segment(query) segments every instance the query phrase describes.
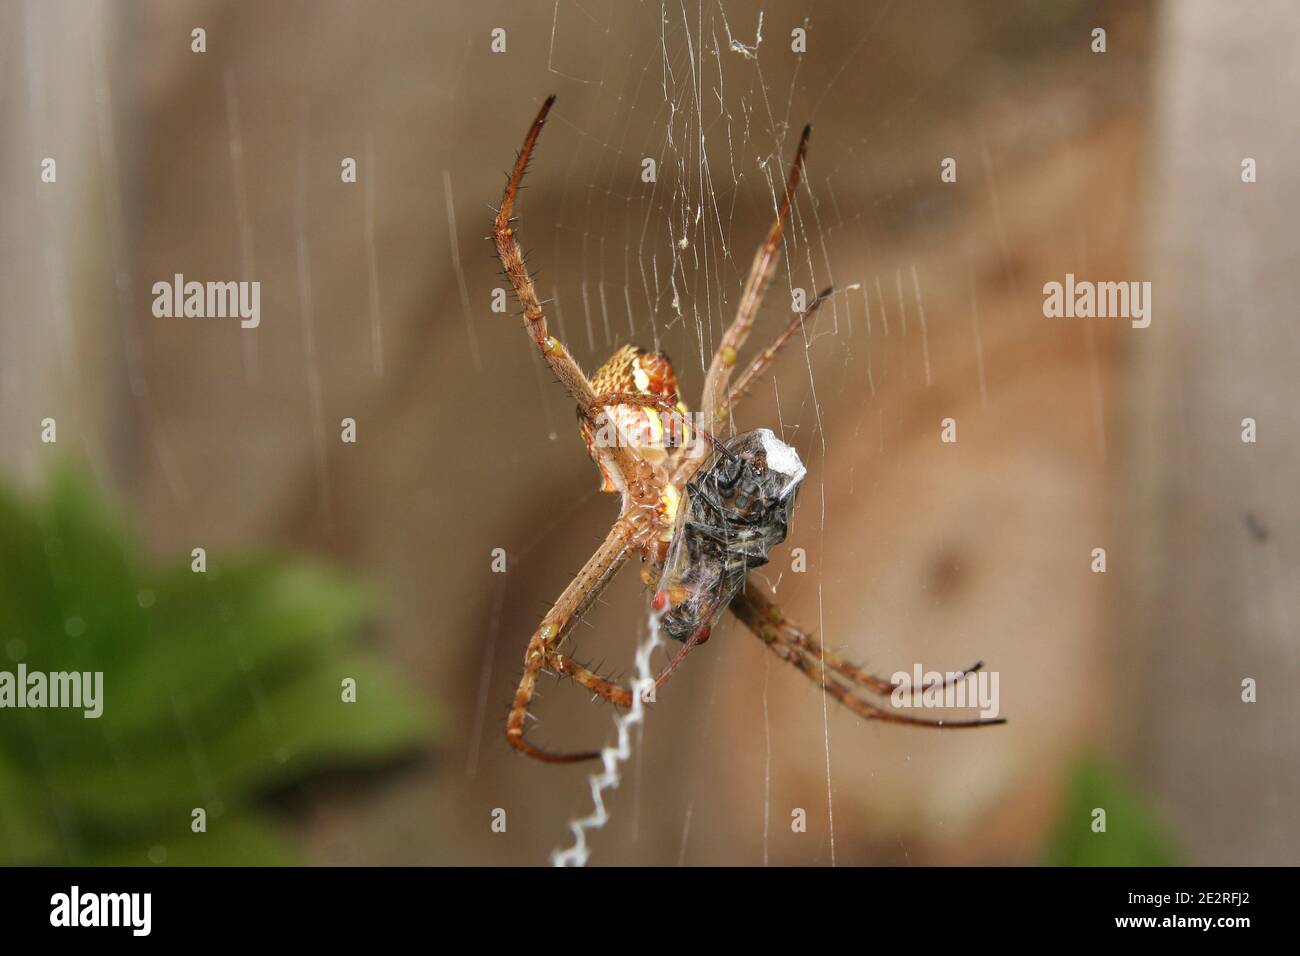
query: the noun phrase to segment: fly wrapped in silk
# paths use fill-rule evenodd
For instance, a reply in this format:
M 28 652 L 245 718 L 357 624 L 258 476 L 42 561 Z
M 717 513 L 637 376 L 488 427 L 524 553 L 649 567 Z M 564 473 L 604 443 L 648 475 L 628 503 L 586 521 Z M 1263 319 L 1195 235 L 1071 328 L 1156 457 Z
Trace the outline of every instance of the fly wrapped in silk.
M 663 568 L 655 603 L 663 630 L 677 641 L 704 641 L 713 625 L 743 586 L 748 570 L 767 564 L 770 550 L 785 541 L 799 486 L 807 472 L 796 451 L 779 440 L 770 429 L 763 428 L 733 436 L 721 444 L 688 484 L 686 505 L 680 508 L 670 550 Z

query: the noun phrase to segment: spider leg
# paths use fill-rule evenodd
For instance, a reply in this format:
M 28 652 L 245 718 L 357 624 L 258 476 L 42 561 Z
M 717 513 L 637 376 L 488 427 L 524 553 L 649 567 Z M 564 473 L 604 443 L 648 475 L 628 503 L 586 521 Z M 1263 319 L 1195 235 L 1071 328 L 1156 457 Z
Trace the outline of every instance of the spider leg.
M 743 287 L 737 313 L 724 335 L 706 373 L 701 410 L 705 421 L 714 422 L 719 407 L 726 397 L 728 384 L 739 351 L 746 341 L 764 293 L 774 274 L 779 258 L 783 231 L 800 177 L 811 129 L 810 125 L 804 127 L 774 224 L 756 253 Z
M 573 661 L 557 651 L 547 651 L 546 664 L 558 673 L 569 677 L 595 694 L 624 709 L 630 708 L 632 704 L 632 691 L 601 677 L 589 669 Z M 656 690 L 668 680 L 692 649 L 708 639 L 707 629 L 701 629 L 685 643 L 655 680 L 654 686 Z
M 826 287 L 816 298 L 805 311 L 796 316 L 770 346 L 757 355 L 729 391 L 726 400 L 718 409 L 715 414 L 717 421 L 725 421 L 753 385 L 772 363 L 781 349 L 785 346 L 797 330 L 801 329 L 805 322 L 833 292 L 833 287 Z
M 554 94 L 545 101 L 528 132 L 505 190 L 493 231 L 493 238 L 499 258 L 523 308 L 524 327 L 542 356 L 578 405 L 586 409 L 594 397 L 592 385 L 563 344 L 548 333 L 547 323 L 531 276 L 524 261 L 524 256 L 511 225 L 511 218 L 517 193 L 548 113 L 555 100 Z
M 826 669 L 833 669 L 853 680 L 881 693 L 893 693 L 895 686 L 846 663 L 806 635 L 795 625 L 751 582 L 747 582 L 745 590 L 732 601 L 730 609 L 774 654 L 794 667 L 851 711 L 863 718 L 940 729 L 953 729 L 989 726 L 1006 723 L 1005 718 L 985 718 L 954 720 L 918 718 L 880 707 L 854 694 L 852 689 L 834 678 Z M 961 673 L 972 673 L 982 664 Z
M 546 655 L 546 665 L 557 673 L 569 677 L 593 693 L 622 708 L 630 708 L 632 703 L 632 692 L 618 684 L 608 681 L 582 665 L 556 651 L 548 651 Z
M 814 636 L 806 632 L 795 622 L 786 617 L 783 611 L 754 582 L 746 581 L 746 591 L 736 599 L 749 603 L 762 619 L 781 630 L 790 644 L 812 657 L 826 662 L 827 666 L 854 683 L 889 697 L 900 686 L 887 679 L 873 674 L 844 659 L 828 648 L 823 648 Z M 941 684 L 930 683 L 924 688 L 912 688 L 910 692 L 914 694 L 924 689 L 945 688 L 982 669 L 983 661 L 977 661 L 969 667 L 946 676 Z
M 553 753 L 537 747 L 525 739 L 525 715 L 536 690 L 538 673 L 581 615 L 596 599 L 627 560 L 633 530 L 625 520 L 619 520 L 613 526 L 604 541 L 562 593 L 529 640 L 524 659 L 524 668 L 507 721 L 506 736 L 511 745 L 533 757 L 544 761 L 564 763 L 593 759 L 599 756 L 599 752 L 567 753 Z

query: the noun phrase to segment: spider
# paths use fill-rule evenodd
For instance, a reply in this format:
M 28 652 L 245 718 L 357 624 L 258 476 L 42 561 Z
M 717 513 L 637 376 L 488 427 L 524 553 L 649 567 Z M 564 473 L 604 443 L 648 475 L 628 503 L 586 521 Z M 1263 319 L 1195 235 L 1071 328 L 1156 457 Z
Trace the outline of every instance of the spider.
M 524 330 L 576 404 L 580 432 L 599 471 L 602 491 L 622 495 L 619 516 L 598 548 L 543 617 L 525 649 L 523 672 L 507 719 L 506 738 L 512 746 L 542 761 L 568 763 L 598 758 L 598 751 L 560 753 L 544 750 L 525 738 L 525 718 L 543 669 L 565 676 L 618 707 L 631 707 L 633 691 L 596 674 L 559 650 L 572 628 L 632 555 L 641 556 L 643 581 L 655 588 L 651 603 L 664 631 L 683 645 L 654 683 L 657 689 L 690 651 L 706 641 L 721 614 L 728 609 L 772 651 L 861 718 L 940 728 L 975 727 L 1003 723 L 1003 719 L 925 720 L 878 705 L 856 690 L 889 696 L 897 686 L 844 660 L 787 617 L 746 572 L 766 562 L 768 549 L 784 540 L 797 489 L 805 471 L 796 451 L 765 428 L 718 441 L 711 431 L 729 420 L 737 405 L 793 335 L 833 291 L 828 288 L 790 322 L 770 347 L 758 353 L 733 384 L 736 362 L 779 261 L 783 232 L 801 175 L 811 127 L 804 127 L 773 225 L 757 251 L 742 289 L 737 312 L 706 369 L 698 427 L 690 425 L 669 357 L 624 345 L 589 379 L 563 344 L 552 335 L 513 227 L 515 198 L 555 97 L 548 96 L 527 133 L 502 197 L 491 238 L 521 307 Z M 982 667 L 980 662 L 948 678 L 957 681 Z

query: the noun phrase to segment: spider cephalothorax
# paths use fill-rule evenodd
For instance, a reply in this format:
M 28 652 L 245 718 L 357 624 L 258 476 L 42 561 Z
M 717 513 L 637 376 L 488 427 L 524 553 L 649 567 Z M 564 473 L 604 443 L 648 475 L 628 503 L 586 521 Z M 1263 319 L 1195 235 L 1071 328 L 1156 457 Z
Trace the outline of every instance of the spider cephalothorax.
M 743 586 L 748 570 L 767 564 L 770 549 L 785 541 L 799 486 L 807 472 L 795 450 L 778 439 L 770 429 L 759 429 L 734 436 L 723 443 L 689 483 L 686 505 L 681 509 L 654 605 L 662 614 L 660 622 L 666 633 L 678 641 L 701 641 Z
M 779 656 L 860 717 L 935 727 L 985 726 L 1002 720 L 929 721 L 869 703 L 854 688 L 888 696 L 895 686 L 848 663 L 788 619 L 746 572 L 768 561 L 768 550 L 784 540 L 804 468 L 796 452 L 764 428 L 719 441 L 711 432 L 730 419 L 737 404 L 830 293 L 827 288 L 733 379 L 737 358 L 748 337 L 764 293 L 776 272 L 784 228 L 799 184 L 810 128 L 805 126 L 773 225 L 756 253 L 739 296 L 736 316 L 721 338 L 706 371 L 697 427 L 688 426 L 672 366 L 665 355 L 624 346 L 589 380 L 561 342 L 549 334 L 545 315 L 513 228 L 512 210 L 523 177 L 554 97 L 546 99 L 526 137 L 504 193 L 491 238 L 521 306 L 526 333 L 577 406 L 580 431 L 601 474 L 603 491 L 622 494 L 620 514 L 602 543 L 549 610 L 529 641 L 522 674 L 507 721 L 506 736 L 512 746 L 538 759 L 565 763 L 599 757 L 596 751 L 558 754 L 544 750 L 525 739 L 525 719 L 543 668 L 571 678 L 595 694 L 623 708 L 632 706 L 631 691 L 594 673 L 560 650 L 569 633 L 630 556 L 639 554 L 647 563 L 643 578 L 656 589 L 652 601 L 663 627 L 684 645 L 654 683 L 662 685 L 688 651 L 705 640 L 718 616 L 727 609 Z

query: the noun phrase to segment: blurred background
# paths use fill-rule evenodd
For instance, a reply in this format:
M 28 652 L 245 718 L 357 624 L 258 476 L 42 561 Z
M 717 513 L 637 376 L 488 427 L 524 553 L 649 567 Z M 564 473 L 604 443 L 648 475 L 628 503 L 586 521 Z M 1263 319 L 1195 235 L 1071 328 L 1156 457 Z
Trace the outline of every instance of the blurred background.
M 658 696 L 593 851 L 600 864 L 1293 863 L 1300 861 L 1297 603 L 1297 262 L 1299 23 L 1293 4 L 946 2 L 662 3 L 0 2 L 0 483 L 0 668 L 104 670 L 105 716 L 0 710 L 0 863 L 542 864 L 590 803 L 585 768 L 538 765 L 509 749 L 501 733 L 530 632 L 617 515 L 578 436 L 571 405 L 532 351 L 515 316 L 491 311 L 500 271 L 485 236 L 521 138 L 546 94 L 559 94 L 516 212 L 553 328 L 589 372 L 625 341 L 669 351 L 689 403 L 697 405 L 704 360 L 730 317 L 802 124 L 816 127 L 783 261 L 750 341 L 761 348 L 786 322 L 793 288 L 839 290 L 737 417 L 737 428 L 774 427 L 809 466 L 790 540 L 761 573 L 787 612 L 845 655 L 881 673 L 985 664 L 1000 675 L 1002 728 L 957 734 L 861 723 L 729 621 Z M 646 623 L 644 586 L 627 570 L 574 634 L 574 655 L 626 676 Z M 1152 282 L 1152 322 L 1044 318 L 1042 287 L 1065 278 Z M 259 280 L 261 323 L 153 316 L 153 282 Z M 548 677 L 533 708 L 535 739 L 560 750 L 601 745 L 613 731 L 610 707 Z M 1091 832 L 1095 807 L 1108 810 L 1106 834 Z M 949 416 L 959 441 L 938 441 Z

